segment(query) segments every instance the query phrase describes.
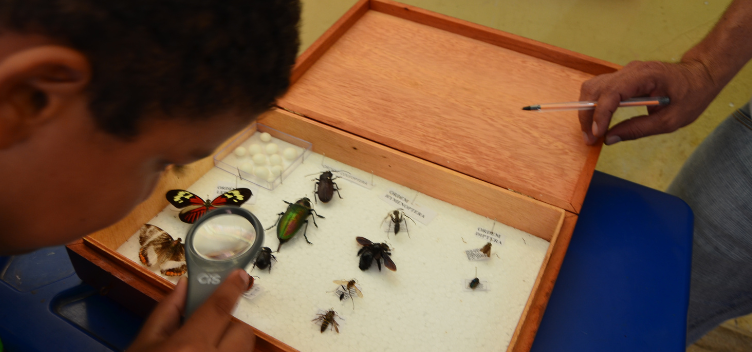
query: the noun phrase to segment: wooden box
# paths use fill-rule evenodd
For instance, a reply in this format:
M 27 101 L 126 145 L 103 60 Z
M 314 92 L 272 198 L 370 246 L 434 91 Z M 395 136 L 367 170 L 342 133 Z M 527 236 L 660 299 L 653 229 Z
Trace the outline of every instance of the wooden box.
M 362 0 L 351 9 L 298 59 L 292 78 L 293 86 L 273 110 L 258 118 L 261 123 L 313 143 L 314 151 L 452 204 L 519 229 L 551 242 L 507 351 L 528 351 L 531 347 L 571 237 L 601 147 L 585 146 L 575 112 L 538 113 L 520 110 L 522 106 L 544 102 L 577 101 L 581 83 L 594 75 L 616 71 L 618 66 L 555 47 L 390 1 Z M 174 285 L 118 254 L 115 249 L 168 204 L 163 195 L 169 189 L 186 188 L 214 166 L 211 157 L 192 164 L 181 177 L 164 176 L 153 195 L 119 223 L 67 246 L 79 277 L 144 316 Z M 292 348 L 258 330 L 258 351 L 288 351 Z

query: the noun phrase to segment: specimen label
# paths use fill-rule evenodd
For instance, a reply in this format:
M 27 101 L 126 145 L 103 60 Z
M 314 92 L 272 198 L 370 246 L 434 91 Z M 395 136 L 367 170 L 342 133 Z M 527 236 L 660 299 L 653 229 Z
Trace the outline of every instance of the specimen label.
M 365 180 L 345 170 L 338 170 L 331 166 L 324 164 L 324 168 L 329 171 L 330 171 L 340 178 L 344 179 L 367 189 L 373 189 L 373 184 L 369 181 Z
M 436 217 L 437 213 L 431 208 L 414 203 L 410 203 L 410 199 L 392 189 L 390 189 L 380 198 L 385 202 L 391 205 L 403 209 L 405 213 L 408 213 L 411 218 L 424 224 L 427 225 Z

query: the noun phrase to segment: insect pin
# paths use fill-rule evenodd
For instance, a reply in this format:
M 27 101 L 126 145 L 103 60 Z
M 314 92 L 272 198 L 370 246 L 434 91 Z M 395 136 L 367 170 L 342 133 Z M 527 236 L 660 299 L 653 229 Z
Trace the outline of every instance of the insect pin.
M 405 214 L 402 208 L 400 208 L 388 213 L 386 217 L 382 221 L 382 225 L 388 219 L 390 220 L 389 224 L 389 228 L 387 230 L 387 236 L 389 232 L 393 227 L 394 234 L 397 235 L 400 230 L 402 222 L 404 223 L 406 232 L 407 232 L 409 238 L 409 230 L 407 226 L 406 218 L 413 222 L 415 225 L 415 221 Z
M 376 261 L 379 271 L 381 271 L 381 261 L 383 258 L 384 266 L 393 271 L 397 270 L 395 263 L 390 259 L 391 251 L 390 247 L 385 243 L 374 243 L 363 237 L 357 237 L 356 241 L 363 246 L 356 255 L 360 256 L 359 268 L 364 271 L 369 268 L 374 260 Z
M 316 203 L 317 201 L 316 199 L 320 200 L 324 203 L 328 203 L 333 197 L 334 192 L 336 191 L 340 199 L 343 199 L 338 191 L 340 190 L 338 186 L 333 180 L 339 177 L 333 177 L 333 173 L 330 171 L 326 171 L 321 173 L 317 179 L 313 179 L 313 181 L 317 181 L 314 188 L 314 199 Z
M 305 222 L 306 227 L 303 233 L 307 243 L 312 244 L 307 238 L 306 234 L 308 225 L 308 221 L 307 218 L 312 214 L 320 218 L 324 218 L 324 216 L 318 215 L 314 209 L 312 209 L 309 198 L 305 197 L 300 199 L 295 203 L 284 201 L 288 206 L 285 212 L 278 214 L 278 220 L 270 227 L 265 230 L 268 230 L 277 225 L 277 236 L 279 240 L 279 244 L 277 252 L 279 252 L 281 245 L 288 241 L 298 232 Z M 313 217 L 313 222 L 316 227 L 318 227 L 315 221 L 315 217 Z
M 363 295 L 361 291 L 357 285 L 357 281 L 354 279 L 350 280 L 334 280 L 333 282 L 338 285 L 340 285 L 336 291 L 335 290 L 335 295 L 339 296 L 340 301 L 350 298 L 353 304 L 353 311 L 354 309 L 354 296 L 356 295 L 362 299 Z
M 470 289 L 475 290 L 480 285 L 480 281 L 478 277 L 477 276 L 477 266 L 475 269 L 475 278 L 471 280 L 468 286 Z
M 185 261 L 185 252 L 184 245 L 181 238 L 175 239 L 159 227 L 150 224 L 146 224 L 139 229 L 139 243 L 141 247 L 139 251 L 139 258 L 142 263 L 147 266 L 159 265 L 161 274 L 168 276 L 180 276 L 186 273 L 187 267 Z
M 218 207 L 229 206 L 240 206 L 251 198 L 252 194 L 251 190 L 247 188 L 237 188 L 222 194 L 211 201 L 205 200 L 194 194 L 185 190 L 171 190 L 166 193 L 166 198 L 170 204 L 181 210 L 179 214 L 179 219 L 186 223 L 192 224 L 201 217 L 208 211 Z
M 268 247 L 262 247 L 261 250 L 255 259 L 254 264 L 252 269 L 258 266 L 262 271 L 268 267 L 270 273 L 272 264 L 271 262 L 272 260 L 277 261 L 275 256 L 272 253 L 271 249 Z
M 332 308 L 324 313 L 319 313 L 316 318 L 311 321 L 322 324 L 320 330 L 322 334 L 328 327 L 329 327 L 339 333 L 338 328 L 338 323 L 335 318 L 337 317 L 341 318 Z
M 491 242 L 488 242 L 487 244 L 482 247 L 479 251 L 485 255 L 485 256 L 490 258 L 491 254 L 491 246 L 492 246 Z M 493 253 L 498 257 L 496 258 L 499 258 L 498 254 Z

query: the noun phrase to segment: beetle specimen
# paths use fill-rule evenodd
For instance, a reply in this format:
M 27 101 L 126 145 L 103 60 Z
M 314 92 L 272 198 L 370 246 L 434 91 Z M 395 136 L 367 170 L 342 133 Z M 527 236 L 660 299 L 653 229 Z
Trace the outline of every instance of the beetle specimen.
M 308 223 L 307 218 L 312 214 L 320 218 L 324 218 L 324 216 L 318 215 L 312 208 L 309 198 L 305 197 L 300 199 L 295 203 L 284 201 L 288 206 L 287 210 L 282 213 L 278 213 L 279 217 L 275 224 L 265 230 L 268 230 L 277 225 L 277 236 L 280 242 L 277 251 L 278 253 L 281 245 L 290 240 L 298 231 L 305 222 L 306 227 L 303 234 L 308 244 L 312 244 L 307 238 L 306 234 Z M 314 216 L 313 223 L 317 227 Z
M 490 258 L 491 254 L 491 246 L 492 246 L 491 242 L 488 242 L 487 244 L 483 246 L 480 250 L 480 252 L 484 254 L 485 256 Z M 494 254 L 498 257 L 497 258 L 499 257 L 498 254 Z
M 338 324 L 334 317 L 340 317 L 332 308 L 324 313 L 317 314 L 317 318 L 313 319 L 312 321 L 317 323 L 321 323 L 321 333 L 323 333 L 329 325 L 333 329 L 339 334 L 338 328 Z
M 337 284 L 341 286 L 336 290 L 335 294 L 339 297 L 340 301 L 350 298 L 353 303 L 353 310 L 354 308 L 354 294 L 361 298 L 363 297 L 362 291 L 358 288 L 356 280 L 352 279 L 353 280 L 338 280 L 332 281 Z
M 338 177 L 333 177 L 332 171 L 326 171 L 321 173 L 318 179 L 312 179 L 315 181 L 314 196 L 316 201 L 316 197 L 324 203 L 329 202 L 333 197 L 334 192 L 336 191 L 340 199 L 344 199 L 340 195 L 338 185 L 332 181 Z
M 171 190 L 166 193 L 166 198 L 170 204 L 181 210 L 179 214 L 179 219 L 184 222 L 192 224 L 201 217 L 208 211 L 218 207 L 229 206 L 240 206 L 251 198 L 252 194 L 251 190 L 247 188 L 238 188 L 224 193 L 211 201 L 205 200 L 194 194 L 188 191 L 182 190 Z
M 406 231 L 407 231 L 409 238 L 409 230 L 406 222 L 404 219 L 406 218 L 410 220 L 415 224 L 415 221 L 405 214 L 402 208 L 401 208 L 388 213 L 386 217 L 382 220 L 382 224 L 388 219 L 390 219 L 389 228 L 387 231 L 387 235 L 392 227 L 396 236 L 400 230 L 401 225 L 404 221 Z
M 139 259 L 145 266 L 159 265 L 162 274 L 168 276 L 180 276 L 186 273 L 187 267 L 185 261 L 185 252 L 184 245 L 181 238 L 175 239 L 159 227 L 149 224 L 144 224 L 139 231 L 139 243 L 141 246 L 139 253 Z
M 475 278 L 471 280 L 468 286 L 470 289 L 474 290 L 480 285 L 480 281 L 478 277 L 477 276 L 477 266 L 475 271 L 476 273 Z
M 277 261 L 275 256 L 272 253 L 271 249 L 268 247 L 262 247 L 254 262 L 253 268 L 258 267 L 262 270 L 268 267 L 270 273 L 272 264 L 271 262 L 272 260 Z
M 376 261 L 379 271 L 381 271 L 381 259 L 383 259 L 385 267 L 393 271 L 397 270 L 396 266 L 389 256 L 391 254 L 389 246 L 385 243 L 374 243 L 363 237 L 356 237 L 357 242 L 363 246 L 356 255 L 360 256 L 359 268 L 364 271 L 369 268 L 374 260 Z

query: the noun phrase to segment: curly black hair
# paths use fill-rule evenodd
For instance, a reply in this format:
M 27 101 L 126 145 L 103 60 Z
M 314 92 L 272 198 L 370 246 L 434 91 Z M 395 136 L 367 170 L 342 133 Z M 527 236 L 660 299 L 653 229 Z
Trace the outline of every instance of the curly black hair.
M 0 5 L 0 30 L 45 35 L 81 52 L 89 59 L 93 72 L 88 91 L 91 110 L 100 128 L 116 136 L 131 137 L 138 134 L 139 121 L 146 115 L 153 113 L 173 117 L 192 119 L 210 118 L 214 114 L 231 111 L 247 112 L 249 119 L 269 108 L 287 89 L 299 45 L 298 26 L 300 18 L 300 0 L 1 0 Z

